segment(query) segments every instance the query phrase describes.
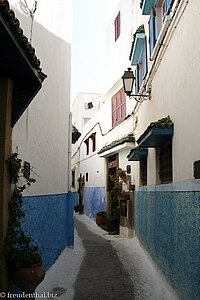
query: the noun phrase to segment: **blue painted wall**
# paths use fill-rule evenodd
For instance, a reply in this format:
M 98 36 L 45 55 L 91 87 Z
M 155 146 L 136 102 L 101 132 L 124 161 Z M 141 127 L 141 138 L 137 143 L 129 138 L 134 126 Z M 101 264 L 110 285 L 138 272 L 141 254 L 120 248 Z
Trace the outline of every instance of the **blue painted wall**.
M 49 268 L 55 261 L 64 249 L 66 246 L 73 247 L 74 243 L 74 230 L 73 213 L 74 201 L 72 193 L 67 194 L 59 194 L 51 195 L 33 196 L 23 197 L 23 209 L 26 215 L 25 217 L 25 221 L 23 224 L 23 228 L 26 234 L 32 237 L 38 244 L 40 248 L 44 248 L 44 252 L 42 255 L 43 262 L 46 272 Z
M 72 192 L 74 204 L 74 206 L 77 206 L 79 203 L 79 193 L 77 192 Z
M 159 267 L 163 272 L 179 295 L 182 300 L 200 300 L 200 294 L 200 230 L 200 180 L 193 180 L 185 182 L 158 186 L 137 188 L 135 192 L 135 226 L 136 234 L 146 249 Z
M 105 211 L 106 209 L 106 208 L 105 187 L 104 186 L 100 187 L 84 187 L 83 198 L 84 209 L 84 213 L 90 217 L 95 218 L 96 218 L 96 213 L 100 211 Z

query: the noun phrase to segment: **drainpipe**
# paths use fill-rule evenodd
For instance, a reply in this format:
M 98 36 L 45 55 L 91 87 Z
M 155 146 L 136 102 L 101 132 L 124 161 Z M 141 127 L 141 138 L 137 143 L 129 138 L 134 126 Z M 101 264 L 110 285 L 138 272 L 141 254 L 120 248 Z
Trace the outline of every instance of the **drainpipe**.
M 71 153 L 72 137 L 72 114 L 70 111 L 69 115 L 68 130 L 68 192 L 71 192 Z

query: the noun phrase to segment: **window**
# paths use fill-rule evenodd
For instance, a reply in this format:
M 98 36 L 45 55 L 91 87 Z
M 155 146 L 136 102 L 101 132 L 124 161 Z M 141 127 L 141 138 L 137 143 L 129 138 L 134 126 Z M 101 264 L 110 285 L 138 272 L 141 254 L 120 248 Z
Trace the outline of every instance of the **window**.
M 72 174 L 72 187 L 75 187 L 75 171 L 73 169 Z
M 84 142 L 86 146 L 86 155 L 90 154 L 89 153 L 89 137 L 88 139 L 84 141 Z
M 159 167 L 159 175 L 161 184 L 168 183 L 172 182 L 172 142 L 170 142 L 160 147 Z
M 146 76 L 148 71 L 147 60 L 147 45 L 146 36 L 145 36 L 142 47 L 141 56 L 140 60 L 136 67 L 135 76 L 136 77 L 135 84 L 135 89 L 137 95 L 139 91 L 143 81 L 144 80 Z
M 112 127 L 116 126 L 118 124 L 124 120 L 126 116 L 126 93 L 125 95 L 124 90 L 123 88 L 113 97 L 112 98 Z
M 151 58 L 152 56 L 157 39 L 158 40 L 163 28 L 163 26 L 167 20 L 166 16 L 168 15 L 174 0 L 158 0 L 156 5 L 152 7 L 150 15 L 149 24 L 149 28 L 150 54 Z M 148 0 L 145 1 L 148 2 Z
M 86 182 L 88 182 L 88 173 L 86 173 Z
M 114 23 L 115 29 L 115 42 L 116 42 L 120 35 L 120 10 L 116 18 L 115 19 Z
M 92 150 L 93 152 L 96 151 L 96 133 L 93 133 L 90 137 L 92 141 Z
M 146 186 L 147 184 L 147 159 L 143 160 L 141 160 L 140 163 L 140 185 L 142 186 Z

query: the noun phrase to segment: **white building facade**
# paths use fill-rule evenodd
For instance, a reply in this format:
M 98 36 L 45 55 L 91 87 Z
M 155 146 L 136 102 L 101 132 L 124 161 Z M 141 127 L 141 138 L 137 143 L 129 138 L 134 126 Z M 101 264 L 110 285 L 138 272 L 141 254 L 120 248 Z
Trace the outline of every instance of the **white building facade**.
M 25 221 L 24 227 L 27 231 L 31 230 L 32 237 L 37 241 L 40 246 L 45 248 L 43 260 L 44 264 L 47 270 L 66 246 L 73 246 L 73 200 L 70 192 L 71 170 L 71 140 L 72 130 L 71 126 L 70 105 L 71 65 L 71 45 L 72 23 L 72 0 L 58 0 L 56 4 L 52 1 L 22 1 L 9 0 L 10 4 L 20 22 L 20 25 L 29 42 L 36 50 L 36 54 L 40 59 L 43 70 L 47 75 L 47 79 L 43 87 L 23 114 L 13 129 L 12 144 L 13 152 L 17 152 L 20 158 L 24 161 L 28 162 L 33 170 L 33 176 L 37 181 L 24 195 L 24 208 L 27 212 L 27 217 L 33 222 L 30 224 Z M 38 233 L 38 228 L 43 228 L 42 232 Z
M 79 120 L 84 118 L 85 112 L 78 114 L 76 107 L 78 101 L 84 111 L 84 102 L 79 95 L 72 107 L 72 115 L 73 125 L 81 132 L 81 136 L 79 140 L 72 148 L 72 173 L 75 178 L 73 192 L 78 191 L 84 206 L 84 213 L 95 219 L 97 211 L 106 211 L 110 215 L 111 203 L 111 199 L 110 180 L 109 175 L 113 175 L 117 176 L 117 170 L 120 168 L 126 171 L 127 165 L 133 166 L 133 162 L 128 162 L 127 156 L 130 150 L 134 146 L 133 127 L 134 125 L 132 113 L 134 106 L 133 101 L 129 101 L 123 91 L 121 76 L 129 61 L 128 55 L 130 51 L 130 47 L 132 34 L 132 1 L 127 1 L 121 0 L 109 24 L 107 32 L 107 54 L 105 60 L 105 78 L 107 93 L 95 102 L 94 107 L 90 109 L 90 119 L 86 124 L 82 122 L 82 127 L 78 128 Z M 113 168 L 109 171 L 110 160 L 115 161 Z M 131 182 L 134 183 L 134 174 L 130 171 Z M 80 177 L 82 182 L 80 185 Z

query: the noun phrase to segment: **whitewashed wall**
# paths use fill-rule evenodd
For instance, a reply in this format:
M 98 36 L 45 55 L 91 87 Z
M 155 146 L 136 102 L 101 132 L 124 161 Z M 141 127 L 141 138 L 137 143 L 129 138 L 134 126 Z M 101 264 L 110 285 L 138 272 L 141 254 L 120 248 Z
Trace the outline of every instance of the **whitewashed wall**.
M 130 65 L 129 56 L 131 46 L 132 36 L 132 31 L 131 33 L 132 25 L 132 0 L 121 0 L 108 26 L 107 33 L 107 43 L 105 63 L 105 78 L 106 90 L 109 90 L 118 80 L 122 76 L 125 69 Z M 120 10 L 121 22 L 120 26 L 121 30 L 120 35 L 115 43 L 115 36 L 114 23 L 115 19 L 119 12 Z
M 165 50 L 161 58 L 161 62 L 152 78 L 152 100 L 143 102 L 137 111 L 138 123 L 136 130 L 136 140 L 142 134 L 150 123 L 168 115 L 169 115 L 174 123 L 173 150 L 173 181 L 179 181 L 193 179 L 193 162 L 200 159 L 200 145 L 198 135 L 198 129 L 200 126 L 200 117 L 199 119 L 200 107 L 199 97 L 200 91 L 199 82 L 200 48 L 200 37 L 196 33 L 194 29 L 199 27 L 199 16 L 200 4 L 199 2 L 194 5 L 194 1 L 189 1 L 187 5 L 185 0 L 183 3 L 182 8 L 173 26 L 173 30 L 170 35 L 168 34 L 164 48 Z M 156 184 L 155 155 L 155 149 L 149 149 L 148 170 L 149 174 L 148 179 L 148 185 Z M 149 62 L 149 68 L 152 66 L 152 62 Z M 146 29 L 148 24 L 146 23 Z
M 32 38 L 31 44 L 36 50 L 36 55 L 40 59 L 43 72 L 47 74 L 47 78 L 44 82 L 42 88 L 22 117 L 15 126 L 13 133 L 13 152 L 18 151 L 21 158 L 30 162 L 34 169 L 34 175 L 36 182 L 27 194 L 37 195 L 63 193 L 67 192 L 69 183 L 68 177 L 70 164 L 68 159 L 69 143 L 71 126 L 69 122 L 70 103 L 71 53 L 72 10 L 72 0 L 47 1 L 38 1 L 33 23 L 33 30 L 31 35 L 31 19 L 27 12 L 23 9 L 24 1 L 18 1 L 12 0 L 10 3 L 20 21 L 25 34 L 29 39 Z M 34 1 L 27 1 L 29 8 L 32 8 Z

